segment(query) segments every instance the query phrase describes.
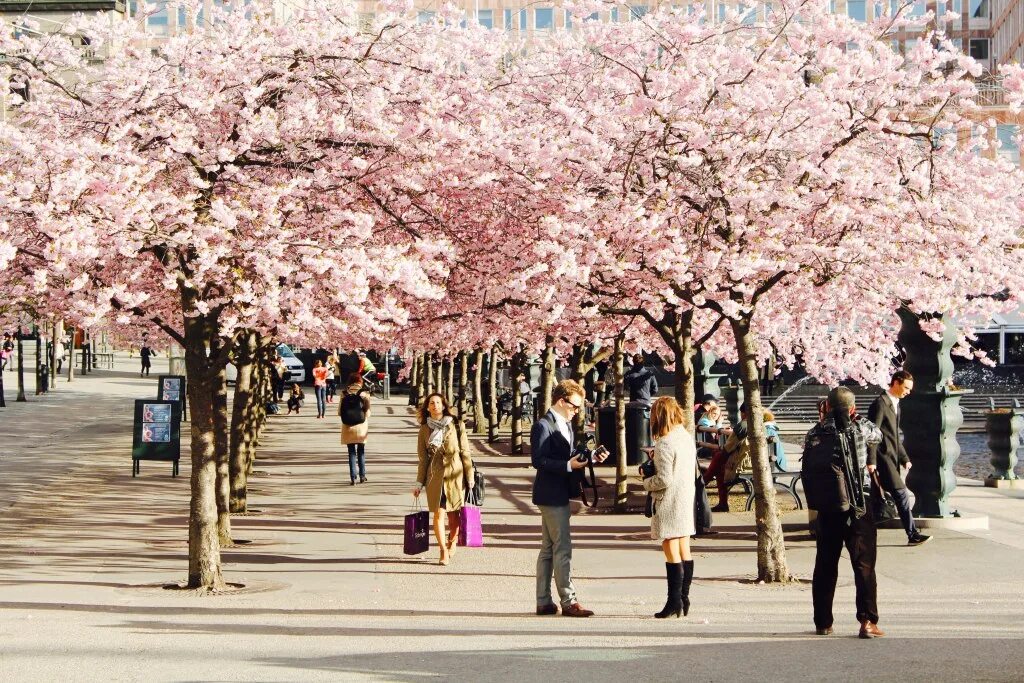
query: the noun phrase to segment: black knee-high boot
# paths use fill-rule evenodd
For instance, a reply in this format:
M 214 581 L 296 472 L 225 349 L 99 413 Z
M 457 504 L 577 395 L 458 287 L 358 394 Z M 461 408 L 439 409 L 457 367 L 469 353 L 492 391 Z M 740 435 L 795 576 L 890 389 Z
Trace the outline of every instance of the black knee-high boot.
M 666 605 L 661 611 L 655 614 L 655 618 L 663 619 L 672 616 L 679 617 L 682 610 L 681 596 L 682 574 L 682 565 L 679 563 L 665 563 L 668 588 Z
M 690 604 L 689 594 L 694 572 L 694 561 L 691 560 L 682 562 L 682 578 L 680 584 L 681 591 L 680 595 L 683 614 L 684 616 L 688 615 Z

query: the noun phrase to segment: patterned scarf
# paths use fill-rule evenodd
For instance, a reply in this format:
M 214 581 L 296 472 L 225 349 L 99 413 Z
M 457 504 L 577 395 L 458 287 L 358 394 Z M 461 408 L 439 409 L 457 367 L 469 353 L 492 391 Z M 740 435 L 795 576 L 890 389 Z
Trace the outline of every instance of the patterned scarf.
M 442 445 L 446 427 L 452 423 L 452 418 L 446 415 L 440 420 L 435 420 L 428 416 L 425 423 L 432 429 L 428 443 L 428 447 L 438 448 Z

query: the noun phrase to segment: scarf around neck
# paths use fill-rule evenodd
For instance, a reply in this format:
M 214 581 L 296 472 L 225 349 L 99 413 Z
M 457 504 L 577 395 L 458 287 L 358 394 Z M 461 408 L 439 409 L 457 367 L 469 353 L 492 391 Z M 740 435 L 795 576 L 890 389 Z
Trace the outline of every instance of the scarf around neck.
M 428 442 L 429 447 L 437 448 L 441 446 L 443 439 L 446 427 L 452 423 L 452 418 L 446 415 L 440 420 L 435 420 L 428 416 L 426 422 L 427 426 L 432 430 Z

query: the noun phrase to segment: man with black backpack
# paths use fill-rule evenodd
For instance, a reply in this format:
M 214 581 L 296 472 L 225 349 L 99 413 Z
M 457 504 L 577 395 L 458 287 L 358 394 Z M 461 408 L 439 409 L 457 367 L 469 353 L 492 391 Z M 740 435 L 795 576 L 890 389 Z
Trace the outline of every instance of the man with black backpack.
M 805 438 L 801 472 L 808 508 L 817 511 L 816 556 L 812 587 L 815 626 L 817 635 L 832 634 L 833 618 L 832 609 L 840 556 L 844 545 L 848 551 L 855 578 L 857 618 L 861 625 L 859 637 L 865 639 L 881 637 L 885 634 L 878 628 L 877 591 L 875 568 L 877 549 L 877 530 L 865 497 L 867 453 L 868 446 L 879 443 L 883 435 L 871 421 L 862 419 L 855 413 L 854 393 L 843 386 L 830 391 L 825 408 L 825 419 L 810 430 Z

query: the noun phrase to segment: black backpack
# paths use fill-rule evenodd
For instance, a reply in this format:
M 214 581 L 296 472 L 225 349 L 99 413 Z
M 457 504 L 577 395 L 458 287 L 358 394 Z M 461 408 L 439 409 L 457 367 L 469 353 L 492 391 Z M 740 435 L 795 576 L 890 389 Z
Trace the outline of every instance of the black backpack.
M 364 423 L 366 418 L 363 408 L 363 402 L 361 396 L 357 394 L 346 393 L 340 402 L 339 414 L 344 425 L 353 426 Z
M 840 442 L 845 436 L 834 430 L 816 428 L 808 435 L 805 442 L 801 464 L 801 477 L 808 508 L 812 510 L 830 512 L 846 511 L 850 509 L 850 502 L 844 468 L 840 459 L 843 446 Z

